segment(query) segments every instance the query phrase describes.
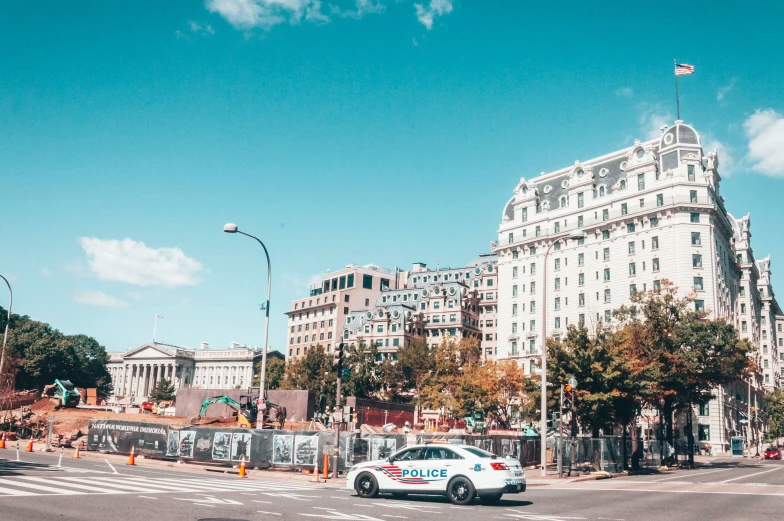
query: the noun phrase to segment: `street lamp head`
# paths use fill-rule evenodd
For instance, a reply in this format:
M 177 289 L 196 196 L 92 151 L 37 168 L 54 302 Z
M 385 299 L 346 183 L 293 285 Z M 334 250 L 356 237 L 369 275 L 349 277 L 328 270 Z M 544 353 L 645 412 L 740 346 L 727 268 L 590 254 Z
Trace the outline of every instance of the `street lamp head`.
M 223 228 L 224 232 L 229 233 L 237 233 L 238 231 L 238 227 L 236 224 L 232 223 L 226 223 Z
M 568 381 L 569 385 L 573 388 L 576 388 L 577 384 L 576 378 L 573 376 L 571 376 Z
M 581 239 L 585 238 L 585 234 L 583 230 L 578 229 L 578 230 L 569 231 L 568 238 L 578 240 L 576 239 Z

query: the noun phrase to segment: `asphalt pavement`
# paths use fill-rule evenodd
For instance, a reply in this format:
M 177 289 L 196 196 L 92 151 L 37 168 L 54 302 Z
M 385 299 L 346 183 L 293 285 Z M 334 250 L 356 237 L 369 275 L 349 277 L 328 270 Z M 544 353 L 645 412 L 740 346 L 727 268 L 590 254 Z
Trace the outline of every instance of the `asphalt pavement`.
M 338 519 L 376 521 L 448 519 L 452 521 L 484 521 L 495 519 L 631 521 L 667 519 L 711 520 L 780 519 L 784 493 L 784 463 L 715 458 L 694 470 L 584 482 L 550 480 L 552 484 L 530 486 L 525 493 L 505 496 L 499 504 L 490 506 L 477 501 L 465 507 L 454 506 L 443 497 L 413 496 L 398 500 L 384 495 L 371 499 L 363 499 L 338 484 L 308 482 L 266 472 L 254 472 L 246 479 L 186 466 L 165 467 L 142 460 L 135 466 L 93 458 L 74 460 L 67 454 L 58 468 L 59 454 L 21 453 L 19 463 L 14 450 L 0 453 L 0 519 L 11 521 L 64 520 L 85 521 L 139 519 L 206 521 Z

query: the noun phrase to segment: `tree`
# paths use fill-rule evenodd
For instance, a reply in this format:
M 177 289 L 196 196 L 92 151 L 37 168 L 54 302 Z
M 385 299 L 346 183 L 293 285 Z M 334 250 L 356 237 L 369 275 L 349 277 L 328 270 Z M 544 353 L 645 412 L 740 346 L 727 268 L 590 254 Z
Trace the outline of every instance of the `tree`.
M 277 358 L 268 357 L 266 363 L 266 372 L 265 385 L 267 390 L 273 390 L 281 388 L 285 377 L 286 364 L 284 360 Z M 255 375 L 252 380 L 252 385 L 256 386 L 260 385 L 261 363 L 261 359 L 255 363 L 254 370 Z
M 344 348 L 345 349 L 342 366 L 348 374 L 341 382 L 343 396 L 354 396 L 360 398 L 376 397 L 381 388 L 382 383 L 381 372 L 385 367 L 378 363 L 379 354 L 376 343 L 366 344 L 359 337 L 357 343 L 353 343 Z
M 530 379 L 526 377 L 523 367 L 518 365 L 517 360 L 503 360 L 493 365 L 493 370 L 498 383 L 497 388 L 498 395 L 497 400 L 498 412 L 501 428 L 509 428 L 512 417 L 512 408 L 516 403 L 521 410 L 526 399 L 526 387 Z
M 456 402 L 456 395 L 459 387 L 464 380 L 463 373 L 481 361 L 481 349 L 478 341 L 473 338 L 462 339 L 456 342 L 446 338 L 435 348 L 434 359 L 434 369 L 423 390 L 421 400 L 423 406 L 433 409 L 463 410 L 463 404 Z
M 326 353 L 323 346 L 319 345 L 309 349 L 305 355 L 291 363 L 286 368 L 282 389 L 301 389 L 314 391 L 319 408 L 335 405 L 336 391 L 336 377 L 332 356 Z
M 149 393 L 148 401 L 154 402 L 174 400 L 176 394 L 173 384 L 167 379 L 160 379 Z
M 425 340 L 415 340 L 408 345 L 400 348 L 397 353 L 398 360 L 396 364 L 385 363 L 383 369 L 383 381 L 388 392 L 392 395 L 401 395 L 410 397 L 415 406 L 421 409 L 422 403 L 422 395 L 435 369 L 435 354 Z
M 767 435 L 768 441 L 775 441 L 776 439 L 784 436 L 784 390 L 776 387 L 772 392 L 763 397 L 762 410 L 768 422 L 768 431 Z

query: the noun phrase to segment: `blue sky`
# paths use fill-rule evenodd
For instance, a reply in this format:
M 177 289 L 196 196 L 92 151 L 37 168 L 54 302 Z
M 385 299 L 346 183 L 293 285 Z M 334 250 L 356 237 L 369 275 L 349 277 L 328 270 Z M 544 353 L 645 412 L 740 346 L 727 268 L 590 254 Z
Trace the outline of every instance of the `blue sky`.
M 735 216 L 751 212 L 756 257 L 773 256 L 774 283 L 784 284 L 780 209 L 784 188 L 784 70 L 779 27 L 784 11 L 779 2 L 723 9 L 717 2 L 660 3 L 642 8 L 626 2 L 405 1 L 212 0 L 187 2 L 1 2 L 0 11 L 0 269 L 15 285 L 15 311 L 46 321 L 67 333 L 90 333 L 113 352 L 150 340 L 155 315 L 163 315 L 157 339 L 180 345 L 262 344 L 266 272 L 260 247 L 248 238 L 221 233 L 225 221 L 262 238 L 271 250 L 273 268 L 271 347 L 285 348 L 285 311 L 319 274 L 352 263 L 408 267 L 414 260 L 454 267 L 489 249 L 504 206 L 518 180 L 600 155 L 656 134 L 660 125 L 675 120 L 673 57 L 696 66 L 696 74 L 681 79 L 681 118 L 697 127 L 710 148 L 719 147 L 723 194 Z

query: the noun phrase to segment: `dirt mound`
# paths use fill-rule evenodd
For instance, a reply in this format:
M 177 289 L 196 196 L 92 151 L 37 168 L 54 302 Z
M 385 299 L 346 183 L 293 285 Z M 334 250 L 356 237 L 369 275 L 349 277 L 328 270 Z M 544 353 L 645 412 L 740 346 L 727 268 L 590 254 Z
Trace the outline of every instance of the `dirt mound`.
M 54 412 L 56 409 L 56 405 L 47 397 L 40 399 L 31 405 L 30 408 L 31 410 L 40 415 L 45 413 Z

